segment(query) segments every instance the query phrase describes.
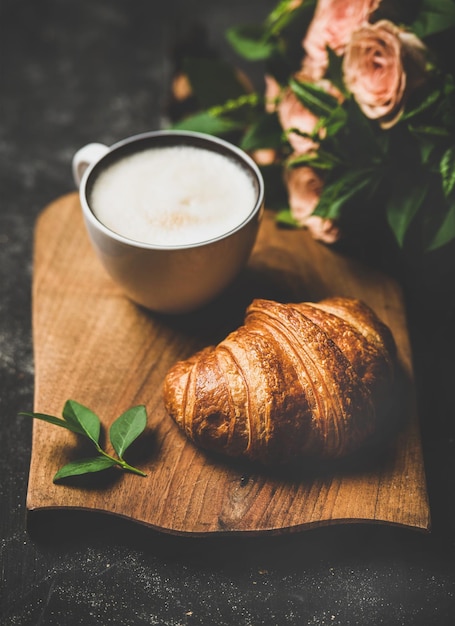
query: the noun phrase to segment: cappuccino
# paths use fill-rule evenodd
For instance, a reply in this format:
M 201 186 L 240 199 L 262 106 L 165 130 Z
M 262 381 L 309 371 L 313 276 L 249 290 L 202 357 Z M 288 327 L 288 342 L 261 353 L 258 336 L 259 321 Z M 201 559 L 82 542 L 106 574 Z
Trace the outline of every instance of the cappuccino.
M 180 246 L 196 244 L 219 237 L 233 230 L 246 220 L 256 205 L 258 193 L 250 174 L 233 160 L 213 151 L 186 145 L 151 148 L 127 156 L 108 166 L 97 176 L 90 194 L 90 205 L 97 219 L 109 229 L 127 238 L 138 242 L 160 246 Z

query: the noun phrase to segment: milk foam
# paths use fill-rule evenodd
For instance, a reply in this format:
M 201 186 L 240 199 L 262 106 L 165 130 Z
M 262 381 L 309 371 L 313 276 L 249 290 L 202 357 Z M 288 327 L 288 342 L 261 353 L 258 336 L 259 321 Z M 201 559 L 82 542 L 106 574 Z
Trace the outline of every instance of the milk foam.
M 233 229 L 247 218 L 255 206 L 257 195 L 250 176 L 235 162 L 217 153 L 190 146 L 176 146 L 149 149 L 126 157 L 113 164 L 100 173 L 93 186 L 90 203 L 96 218 L 111 230 L 135 241 L 158 245 L 183 245 L 192 244 L 218 237 Z

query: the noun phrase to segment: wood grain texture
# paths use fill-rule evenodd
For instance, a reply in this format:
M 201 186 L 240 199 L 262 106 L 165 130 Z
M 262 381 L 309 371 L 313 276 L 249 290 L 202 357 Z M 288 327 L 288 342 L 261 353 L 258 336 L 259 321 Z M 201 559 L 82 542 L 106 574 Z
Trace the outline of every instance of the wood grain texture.
M 279 229 L 267 211 L 250 262 L 238 280 L 216 301 L 198 313 L 177 317 L 156 316 L 130 303 L 106 274 L 93 253 L 84 228 L 77 194 L 70 194 L 55 201 L 43 211 L 36 225 L 33 290 L 33 330 L 36 374 L 34 410 L 59 415 L 68 397 L 91 407 L 102 419 L 105 433 L 110 422 L 133 404 L 146 404 L 149 417 L 146 433 L 130 450 L 129 460 L 148 473 L 146 479 L 113 470 L 55 486 L 51 478 L 64 463 L 91 452 L 74 434 L 35 420 L 27 502 L 28 510 L 71 508 L 102 511 L 131 519 L 169 533 L 188 534 L 288 532 L 325 524 L 361 521 L 402 525 L 427 530 L 430 520 L 419 429 L 414 397 L 411 353 L 401 292 L 394 281 L 313 241 L 306 232 Z M 203 346 L 219 340 L 241 323 L 245 308 L 254 297 L 274 298 L 283 301 L 317 300 L 334 294 L 362 298 L 392 330 L 397 344 L 402 372 L 400 412 L 395 418 L 405 423 L 388 447 L 365 462 L 322 472 L 316 469 L 292 476 L 280 475 L 212 457 L 192 446 L 165 412 L 162 399 L 162 381 L 170 366 Z

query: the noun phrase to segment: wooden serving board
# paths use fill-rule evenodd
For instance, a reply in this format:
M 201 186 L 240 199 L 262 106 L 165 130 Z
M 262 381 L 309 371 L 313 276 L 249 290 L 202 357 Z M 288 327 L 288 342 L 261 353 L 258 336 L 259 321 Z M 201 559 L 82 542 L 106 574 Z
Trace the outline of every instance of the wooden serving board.
M 235 284 L 218 300 L 195 314 L 177 317 L 158 316 L 143 310 L 127 300 L 101 267 L 90 246 L 82 220 L 78 197 L 74 192 L 55 201 L 40 215 L 36 229 L 33 290 L 33 330 L 36 374 L 34 411 L 60 415 L 65 401 L 70 398 L 88 406 L 100 416 L 106 433 L 110 422 L 134 404 L 145 404 L 149 415 L 146 433 L 131 447 L 129 461 L 147 472 L 146 478 L 111 470 L 56 485 L 51 481 L 57 469 L 74 458 L 94 453 L 76 435 L 35 419 L 27 503 L 28 510 L 79 509 L 104 512 L 127 518 L 166 532 L 182 534 L 246 533 L 283 532 L 339 522 L 381 522 L 428 530 L 429 512 L 418 422 L 415 408 L 410 347 L 401 292 L 393 281 L 313 241 L 305 231 L 279 229 L 267 211 L 250 262 Z M 161 395 L 161 385 L 169 366 L 203 346 L 218 340 L 241 323 L 245 308 L 254 297 L 268 297 L 286 301 L 317 300 L 334 294 L 359 297 L 369 304 L 392 330 L 398 347 L 400 363 L 404 372 L 402 409 L 396 419 L 405 418 L 405 426 L 385 451 L 365 465 L 283 476 L 211 457 L 188 442 L 165 412 Z

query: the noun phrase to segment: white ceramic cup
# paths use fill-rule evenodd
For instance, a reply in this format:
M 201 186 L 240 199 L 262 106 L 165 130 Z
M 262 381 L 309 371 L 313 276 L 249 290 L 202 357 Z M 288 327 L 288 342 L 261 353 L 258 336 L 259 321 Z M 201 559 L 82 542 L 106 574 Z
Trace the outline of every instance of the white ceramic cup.
M 162 313 L 185 313 L 199 308 L 221 293 L 233 280 L 247 261 L 255 241 L 263 209 L 264 185 L 260 171 L 252 159 L 239 148 L 221 139 L 200 133 L 181 131 L 153 131 L 128 138 L 110 147 L 96 143 L 89 144 L 77 151 L 73 158 L 73 175 L 80 192 L 80 200 L 84 219 L 90 239 L 97 254 L 108 273 L 122 288 L 125 294 L 136 303 L 154 311 Z M 255 189 L 255 203 L 247 217 L 233 229 L 216 238 L 189 245 L 155 245 L 134 241 L 109 229 L 98 220 L 90 206 L 90 193 L 98 174 L 111 164 L 124 157 L 145 149 L 184 145 L 203 148 L 233 159 L 249 174 Z

